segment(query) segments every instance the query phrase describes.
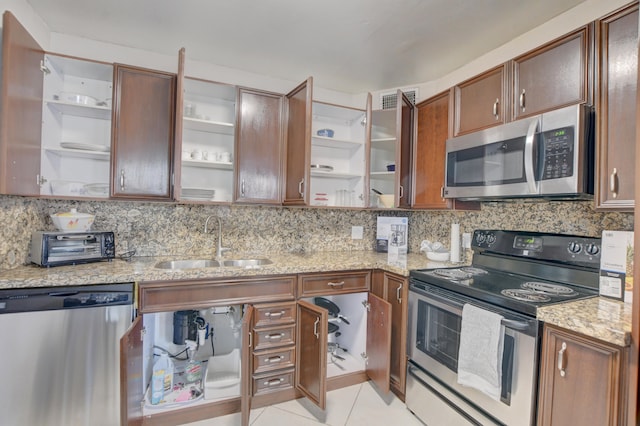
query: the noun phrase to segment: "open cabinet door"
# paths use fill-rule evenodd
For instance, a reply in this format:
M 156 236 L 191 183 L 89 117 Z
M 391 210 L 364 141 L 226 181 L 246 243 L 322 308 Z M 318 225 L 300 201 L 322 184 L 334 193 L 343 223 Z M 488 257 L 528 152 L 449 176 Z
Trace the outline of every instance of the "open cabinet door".
M 390 390 L 390 371 L 391 353 L 392 309 L 391 304 L 379 297 L 369 292 L 368 297 L 366 357 L 366 371 L 367 375 L 376 385 L 381 392 L 388 393 Z
M 251 326 L 254 309 L 252 305 L 246 305 L 242 323 L 241 354 L 241 426 L 248 426 L 250 417 L 251 403 L 252 363 L 252 353 L 253 349 L 252 334 L 252 330 Z
M 177 200 L 181 200 L 181 183 L 182 161 L 182 147 L 183 125 L 184 103 L 184 83 L 185 51 L 184 47 L 179 50 L 178 65 L 178 70 L 176 84 L 176 97 L 174 139 L 174 162 L 173 197 Z
M 325 309 L 300 299 L 297 303 L 297 317 L 298 321 L 297 336 L 296 363 L 297 367 L 295 380 L 296 388 L 323 411 L 326 407 L 327 354 L 328 330 L 328 311 Z
M 43 76 L 44 51 L 10 11 L 5 11 L 3 17 L 2 40 L 2 81 L 0 109 L 0 193 L 15 195 L 40 195 L 40 186 L 43 181 L 40 173 Z
M 130 327 L 120 340 L 120 389 L 121 425 L 142 425 L 142 410 L 144 395 L 144 389 L 142 369 L 143 369 L 143 341 L 142 337 L 143 329 L 143 325 L 142 316 L 137 316 Z
M 285 180 L 283 205 L 302 205 L 309 204 L 310 182 L 311 140 L 312 114 L 312 92 L 313 80 L 310 76 L 308 79 L 286 95 L 287 124 L 286 139 L 286 151 Z
M 409 208 L 411 204 L 411 196 L 413 188 L 412 181 L 412 156 L 414 133 L 414 111 L 415 107 L 402 91 L 398 90 L 397 98 L 396 125 L 396 138 L 398 146 L 396 152 L 396 186 L 397 190 L 396 195 L 397 199 L 395 206 L 402 208 Z

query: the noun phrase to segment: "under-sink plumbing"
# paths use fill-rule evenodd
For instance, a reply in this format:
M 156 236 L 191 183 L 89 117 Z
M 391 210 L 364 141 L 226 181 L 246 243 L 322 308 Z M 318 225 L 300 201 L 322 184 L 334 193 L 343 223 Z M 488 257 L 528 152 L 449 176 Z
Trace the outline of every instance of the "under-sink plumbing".
M 209 220 L 215 217 L 218 223 L 218 233 L 217 240 L 216 257 L 215 255 L 216 260 L 221 261 L 223 257 L 222 254 L 227 251 L 231 251 L 231 248 L 222 246 L 222 223 L 220 218 L 212 215 L 206 218 L 204 229 L 205 234 L 209 233 L 208 227 L 209 223 Z

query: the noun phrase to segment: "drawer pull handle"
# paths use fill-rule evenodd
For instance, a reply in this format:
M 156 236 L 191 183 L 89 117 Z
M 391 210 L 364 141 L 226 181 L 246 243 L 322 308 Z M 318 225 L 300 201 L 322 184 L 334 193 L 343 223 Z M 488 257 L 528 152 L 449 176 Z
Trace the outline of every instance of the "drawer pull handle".
M 284 382 L 284 380 L 283 378 L 279 378 L 277 379 L 273 379 L 265 381 L 264 384 L 266 386 L 275 386 L 280 384 Z
M 241 184 L 241 196 L 244 197 L 245 195 L 245 179 L 242 179 Z
M 519 105 L 523 113 L 525 111 L 526 105 L 526 98 L 525 89 L 522 89 L 522 91 L 519 97 Z
M 271 340 L 277 340 L 282 339 L 285 335 L 285 333 L 281 333 L 276 333 L 265 335 L 265 338 Z
M 284 360 L 284 356 L 282 355 L 278 355 L 280 356 L 272 356 L 265 359 L 265 362 L 270 363 L 276 363 Z
M 282 317 L 285 313 L 285 311 L 283 310 L 279 312 L 266 312 L 265 315 L 266 317 L 273 318 L 278 318 Z
M 493 105 L 492 113 L 496 120 L 500 119 L 499 118 L 499 99 L 497 98 Z
M 305 178 L 304 180 L 304 178 L 299 182 L 298 186 L 298 190 L 300 197 L 304 198 L 303 186 Z
M 125 191 L 125 173 L 124 169 L 121 169 L 120 180 L 120 187 L 121 191 Z
M 567 346 L 565 342 L 563 342 L 561 348 L 558 352 L 557 360 L 558 368 L 561 377 L 565 377 L 566 374 L 564 366 L 564 354 L 567 348 Z
M 343 281 L 339 282 L 328 282 L 328 284 L 327 285 L 331 287 L 341 287 L 345 285 L 345 282 Z

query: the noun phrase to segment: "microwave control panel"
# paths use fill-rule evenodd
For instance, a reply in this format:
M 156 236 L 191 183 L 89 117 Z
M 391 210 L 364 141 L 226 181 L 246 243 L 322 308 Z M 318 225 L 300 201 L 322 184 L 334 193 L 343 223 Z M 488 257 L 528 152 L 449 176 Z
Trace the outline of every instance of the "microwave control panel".
M 573 176 L 574 171 L 574 148 L 575 144 L 574 127 L 570 126 L 542 132 L 540 136 L 544 153 L 542 176 L 542 180 L 556 179 Z

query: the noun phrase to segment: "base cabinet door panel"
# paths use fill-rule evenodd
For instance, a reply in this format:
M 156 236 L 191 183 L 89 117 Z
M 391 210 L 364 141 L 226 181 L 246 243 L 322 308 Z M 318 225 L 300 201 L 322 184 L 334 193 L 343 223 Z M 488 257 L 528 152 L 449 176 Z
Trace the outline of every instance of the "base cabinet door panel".
M 366 372 L 369 379 L 373 381 L 380 391 L 388 393 L 390 389 L 390 371 L 392 318 L 391 313 L 391 304 L 369 292 L 368 296 L 367 317 L 366 360 Z
M 598 425 L 615 425 L 624 424 L 625 413 L 623 391 L 626 386 L 626 350 L 616 346 L 545 324 L 544 330 L 541 366 L 538 417 L 538 425 L 567 425 L 571 424 Z
M 328 315 L 327 310 L 303 300 L 299 300 L 297 310 L 298 325 L 297 332 L 298 351 L 296 357 L 296 363 L 295 384 L 297 389 L 322 410 L 326 408 L 327 355 Z

